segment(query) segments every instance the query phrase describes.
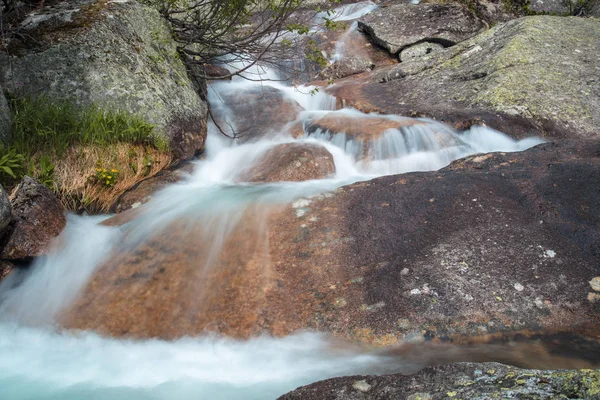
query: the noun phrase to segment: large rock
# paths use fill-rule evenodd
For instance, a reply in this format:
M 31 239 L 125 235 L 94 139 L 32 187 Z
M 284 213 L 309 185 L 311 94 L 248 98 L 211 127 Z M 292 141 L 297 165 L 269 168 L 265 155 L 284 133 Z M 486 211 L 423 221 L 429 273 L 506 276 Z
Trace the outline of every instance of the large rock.
M 212 111 L 218 125 L 228 134 L 234 134 L 242 141 L 254 140 L 270 135 L 275 135 L 282 132 L 284 127 L 290 122 L 294 121 L 303 109 L 296 101 L 290 98 L 281 90 L 271 86 L 256 84 L 241 88 L 237 86 L 228 86 L 228 83 L 219 83 L 219 95 L 211 100 Z
M 600 142 L 544 144 L 522 153 L 501 153 L 473 156 L 456 162 L 441 171 L 384 177 L 343 187 L 332 193 L 295 201 L 287 208 L 267 202 L 228 211 L 227 206 L 261 193 L 269 194 L 269 187 L 243 188 L 228 187 L 208 214 L 202 203 L 186 205 L 188 211 L 168 227 L 162 228 L 159 209 L 143 217 L 151 227 L 152 236 L 124 246 L 97 272 L 72 309 L 64 313 L 64 325 L 115 335 L 174 337 L 197 334 L 207 329 L 244 337 L 264 332 L 282 336 L 301 329 L 313 329 L 377 344 L 389 344 L 405 339 L 450 339 L 456 335 L 472 335 L 528 329 L 535 330 L 548 328 L 595 335 L 600 327 L 600 277 L 597 267 L 600 260 Z M 131 225 L 139 229 L 144 219 Z
M 274 147 L 270 149 L 247 170 L 240 178 L 241 181 L 252 182 L 259 182 L 302 181 L 316 179 L 322 179 L 334 175 L 335 171 L 335 166 L 332 155 L 327 149 L 322 146 L 314 144 L 292 143 L 286 143 Z
M 368 35 L 378 45 L 386 49 L 393 54 L 397 54 L 403 49 L 411 45 L 426 41 L 439 43 L 445 46 L 450 46 L 469 38 L 483 29 L 484 24 L 463 8 L 457 5 L 425 4 L 395 4 L 388 7 L 383 7 L 359 19 L 359 28 Z
M 52 241 L 62 230 L 67 222 L 63 212 L 63 208 L 54 194 L 45 186 L 31 177 L 25 176 L 11 197 L 13 216 L 12 228 L 6 233 L 3 240 L 4 244 L 0 258 L 8 260 L 28 260 L 35 257 L 46 254 Z
M 367 115 L 344 110 L 335 112 L 319 113 L 312 117 L 307 118 L 303 123 L 303 129 L 304 133 L 310 135 L 319 132 L 328 133 L 332 135 L 343 134 L 354 140 L 367 142 L 378 138 L 389 130 L 400 130 L 403 128 L 418 125 L 425 125 L 425 122 L 412 118 L 393 116 Z M 296 137 L 300 131 L 296 132 Z
M 376 73 L 374 81 L 389 81 L 384 84 L 374 83 L 340 84 L 336 95 L 348 104 L 370 111 L 427 116 L 453 122 L 472 118 L 482 120 L 495 128 L 516 136 L 535 131 L 550 136 L 574 136 L 589 137 L 595 135 L 600 121 L 600 82 L 591 72 L 600 69 L 600 60 L 595 55 L 600 52 L 600 20 L 591 18 L 536 16 L 509 21 L 457 45 Z
M 390 54 L 376 46 L 374 46 L 368 38 L 358 30 L 358 23 L 353 23 L 347 29 L 334 31 L 327 30 L 316 33 L 316 39 L 321 49 L 326 52 L 331 63 L 319 73 L 319 77 L 324 80 L 339 79 L 347 76 L 372 70 L 376 66 L 392 65 L 397 62 Z
M 296 137 L 305 136 L 315 136 L 330 141 L 334 144 L 345 149 L 345 152 L 361 162 L 367 162 L 394 158 L 412 151 L 437 151 L 452 148 L 456 149 L 464 144 L 459 138 L 448 130 L 446 126 L 432 121 L 389 115 L 365 114 L 350 110 L 340 110 L 335 112 L 317 113 L 307 115 L 303 122 L 298 124 L 291 129 L 291 134 Z
M 4 94 L 2 87 L 0 85 L 0 140 L 6 140 L 10 136 L 11 118 L 11 112 Z
M 279 400 L 359 400 L 392 399 L 422 400 L 473 399 L 597 399 L 599 394 L 598 383 L 600 371 L 596 370 L 534 370 L 520 369 L 495 363 L 458 363 L 428 368 L 414 375 L 356 376 L 330 379 L 302 387 L 280 397 Z
M 2 186 L 0 184 L 0 239 L 4 233 L 12 220 L 12 209 L 10 201 L 8 195 Z
M 43 94 L 58 100 L 72 100 L 81 105 L 94 105 L 103 109 L 117 109 L 139 115 L 157 127 L 157 133 L 166 136 L 176 157 L 184 160 L 203 150 L 206 133 L 207 105 L 196 93 L 179 56 L 168 25 L 156 10 L 133 1 L 119 2 L 90 1 L 84 0 L 50 6 L 33 12 L 20 23 L 18 36 L 9 41 L 7 51 L 0 56 L 0 84 L 9 92 L 21 95 L 35 96 Z

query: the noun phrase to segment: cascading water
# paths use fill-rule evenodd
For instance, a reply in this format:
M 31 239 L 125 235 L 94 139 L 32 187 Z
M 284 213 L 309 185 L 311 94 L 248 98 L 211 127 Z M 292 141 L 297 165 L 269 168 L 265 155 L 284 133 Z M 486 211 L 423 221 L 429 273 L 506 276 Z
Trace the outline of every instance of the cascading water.
M 537 138 L 515 141 L 501 133 L 484 127 L 474 127 L 465 132 L 457 132 L 435 121 L 366 114 L 353 110 L 334 111 L 336 99 L 324 93 L 308 94 L 314 87 L 290 87 L 277 82 L 254 82 L 236 78 L 230 82 L 218 82 L 208 89 L 213 110 L 235 130 L 241 120 L 223 100 L 243 91 L 269 88 L 304 111 L 291 116 L 285 128 L 273 130 L 268 126 L 262 127 L 265 135 L 247 140 L 232 141 L 221 136 L 214 125 L 210 124 L 205 159 L 197 162 L 196 170 L 187 180 L 166 188 L 140 209 L 140 215 L 121 228 L 98 225 L 104 217 L 70 217 L 53 253 L 37 261 L 28 272 L 16 274 L 0 283 L 0 383 L 3 399 L 155 398 L 160 399 L 208 398 L 215 399 L 256 399 L 273 398 L 300 385 L 334 376 L 378 371 L 387 358 L 340 345 L 319 334 L 305 333 L 282 338 L 260 337 L 245 341 L 206 336 L 173 340 L 126 340 L 106 338 L 91 332 L 63 332 L 54 328 L 59 316 L 74 300 L 100 265 L 111 265 L 112 255 L 124 249 L 136 248 L 173 223 L 198 234 L 187 238 L 202 244 L 192 258 L 201 254 L 197 267 L 208 273 L 215 265 L 224 245 L 246 210 L 256 204 L 287 204 L 301 197 L 308 197 L 329 191 L 346 184 L 383 175 L 438 169 L 459 158 L 472 154 L 495 151 L 520 151 L 542 142 Z M 259 184 L 240 183 L 238 179 L 268 151 L 284 143 L 307 143 L 322 146 L 332 154 L 336 173 L 329 178 L 302 182 L 282 182 Z M 342 20 L 354 19 L 376 7 L 371 1 L 339 8 L 335 18 Z M 357 121 L 380 124 L 383 128 L 367 137 L 359 137 L 351 131 Z M 263 70 L 265 76 L 276 77 L 275 71 Z M 198 285 L 188 294 L 200 296 Z M 143 292 L 135 292 L 132 299 L 144 296 Z M 396 361 L 395 370 L 404 370 Z

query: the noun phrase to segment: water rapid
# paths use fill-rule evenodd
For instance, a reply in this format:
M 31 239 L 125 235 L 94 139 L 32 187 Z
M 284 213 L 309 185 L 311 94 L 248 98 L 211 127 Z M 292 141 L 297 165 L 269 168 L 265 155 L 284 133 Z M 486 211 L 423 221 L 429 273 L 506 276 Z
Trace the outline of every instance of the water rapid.
M 231 140 L 221 135 L 214 124 L 210 123 L 205 156 L 196 162 L 195 170 L 183 181 L 165 188 L 139 209 L 140 215 L 120 227 L 104 226 L 98 223 L 111 216 L 88 217 L 71 215 L 51 254 L 37 260 L 29 270 L 17 272 L 0 284 L 0 375 L 1 399 L 37 399 L 271 399 L 301 385 L 334 376 L 381 372 L 387 357 L 348 346 L 342 346 L 321 334 L 302 333 L 280 338 L 261 336 L 245 340 L 233 340 L 212 334 L 169 340 L 114 339 L 89 331 L 72 331 L 60 329 L 59 316 L 84 289 L 97 269 L 104 264 L 115 268 L 113 254 L 139 247 L 176 222 L 181 230 L 189 229 L 188 241 L 198 240 L 195 267 L 207 271 L 218 266 L 218 259 L 228 239 L 248 209 L 257 204 L 290 204 L 298 199 L 324 194 L 346 184 L 391 174 L 437 170 L 462 157 L 478 153 L 521 151 L 542 142 L 538 137 L 516 141 L 500 132 L 479 125 L 461 133 L 435 121 L 364 113 L 351 109 L 335 110 L 335 98 L 321 91 L 311 96 L 314 86 L 292 87 L 276 81 L 258 82 L 235 78 L 230 82 L 213 83 L 209 89 L 209 99 L 224 126 L 232 130 L 259 124 L 260 136 Z M 240 177 L 260 162 L 265 154 L 281 145 L 290 143 L 322 146 L 332 155 L 336 171 L 327 178 L 297 182 L 246 183 Z M 252 118 L 259 112 L 260 102 L 244 104 L 244 113 L 226 100 L 249 93 L 257 94 L 257 100 L 267 91 L 283 102 L 294 105 L 287 121 L 283 126 L 270 125 Z M 364 2 L 339 8 L 335 15 L 338 20 L 352 20 L 375 8 L 372 2 Z M 361 125 L 382 127 L 366 136 L 352 131 Z M 278 72 L 258 67 L 255 73 L 275 78 Z M 194 288 L 193 296 L 201 296 L 202 289 Z M 337 48 L 335 58 L 343 52 L 343 44 Z

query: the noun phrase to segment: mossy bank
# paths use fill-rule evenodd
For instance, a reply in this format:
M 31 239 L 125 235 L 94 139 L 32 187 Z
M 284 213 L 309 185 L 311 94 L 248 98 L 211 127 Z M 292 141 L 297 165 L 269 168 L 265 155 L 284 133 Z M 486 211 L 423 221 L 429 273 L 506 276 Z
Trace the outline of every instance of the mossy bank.
M 8 39 L 7 53 L 0 54 L 0 84 L 13 101 L 13 107 L 12 136 L 3 132 L 5 144 L 13 146 L 32 163 L 24 166 L 23 171 L 44 181 L 51 163 L 54 177 L 45 183 L 58 193 L 67 208 L 91 211 L 106 211 L 115 198 L 144 178 L 170 166 L 198 155 L 204 150 L 207 122 L 207 103 L 196 90 L 179 55 L 169 27 L 157 11 L 134 1 L 113 2 L 84 0 L 46 6 L 33 12 L 17 23 L 22 34 Z M 105 171 L 118 170 L 118 176 L 108 184 L 96 173 Z M 32 120 L 44 121 L 38 130 L 32 127 Z M 5 117 L 0 125 L 10 126 Z M 44 167 L 40 164 L 43 157 L 47 159 Z

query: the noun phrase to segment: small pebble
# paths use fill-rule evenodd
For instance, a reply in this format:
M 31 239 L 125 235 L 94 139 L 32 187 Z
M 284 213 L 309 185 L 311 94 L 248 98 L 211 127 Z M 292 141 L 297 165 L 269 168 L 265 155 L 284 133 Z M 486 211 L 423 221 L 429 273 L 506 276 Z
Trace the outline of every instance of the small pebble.
M 524 290 L 524 286 L 523 285 L 519 283 L 515 283 L 514 286 L 515 289 L 520 292 Z
M 361 380 L 359 381 L 355 381 L 352 386 L 355 389 L 362 392 L 367 392 L 370 390 L 371 386 L 372 385 L 368 384 L 365 380 Z

